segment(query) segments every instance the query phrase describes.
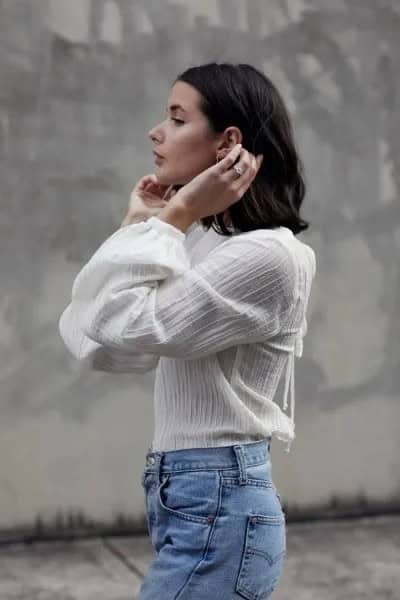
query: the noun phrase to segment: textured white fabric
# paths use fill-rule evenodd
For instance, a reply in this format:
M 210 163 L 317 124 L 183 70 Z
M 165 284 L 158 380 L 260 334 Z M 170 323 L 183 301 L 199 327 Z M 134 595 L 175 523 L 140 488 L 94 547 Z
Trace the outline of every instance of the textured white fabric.
M 71 301 L 59 319 L 59 331 L 66 345 L 75 358 L 92 369 L 113 372 L 143 372 L 156 368 L 154 396 L 155 425 L 152 449 L 158 451 L 228 445 L 250 442 L 272 435 L 287 443 L 287 452 L 295 436 L 294 409 L 294 356 L 302 356 L 303 338 L 307 331 L 306 311 L 316 267 L 315 253 L 310 246 L 301 241 L 287 227 L 241 233 L 229 238 L 219 235 L 211 229 L 206 233 L 199 222 L 194 224 L 185 233 L 154 216 L 146 221 L 122 227 L 106 240 L 77 275 L 73 284 Z M 283 372 L 285 385 L 282 408 L 274 397 Z M 285 413 L 290 387 L 290 415 Z

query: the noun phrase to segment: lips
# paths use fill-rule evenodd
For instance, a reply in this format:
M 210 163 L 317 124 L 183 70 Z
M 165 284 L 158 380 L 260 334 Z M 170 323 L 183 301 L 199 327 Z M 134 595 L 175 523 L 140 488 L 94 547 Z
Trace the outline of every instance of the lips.
M 154 153 L 155 157 L 160 158 L 164 158 L 164 157 L 155 151 L 153 149 L 153 155 Z

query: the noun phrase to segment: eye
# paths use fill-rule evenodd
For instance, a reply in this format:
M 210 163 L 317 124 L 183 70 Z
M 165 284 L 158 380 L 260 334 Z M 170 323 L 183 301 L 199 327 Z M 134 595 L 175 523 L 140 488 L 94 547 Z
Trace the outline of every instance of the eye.
M 184 121 L 171 117 L 171 120 L 177 123 L 182 124 L 184 123 Z

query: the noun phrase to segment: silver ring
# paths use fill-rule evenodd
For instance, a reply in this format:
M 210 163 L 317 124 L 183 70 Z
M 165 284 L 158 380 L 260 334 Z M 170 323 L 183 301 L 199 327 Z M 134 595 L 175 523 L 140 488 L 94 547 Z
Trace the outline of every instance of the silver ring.
M 240 176 L 244 174 L 243 173 L 247 170 L 237 164 L 233 166 L 234 171 Z

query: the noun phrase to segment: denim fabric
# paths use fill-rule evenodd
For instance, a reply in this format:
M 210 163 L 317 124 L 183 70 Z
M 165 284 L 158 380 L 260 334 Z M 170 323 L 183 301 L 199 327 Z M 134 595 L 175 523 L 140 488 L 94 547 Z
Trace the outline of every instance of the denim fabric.
M 265 600 L 269 598 L 281 575 L 286 554 L 286 521 L 280 498 L 272 478 L 270 451 L 271 437 L 257 442 L 220 447 L 187 449 L 163 452 L 148 451 L 142 481 L 145 495 L 148 530 L 155 555 L 140 589 L 138 600 L 229 600 L 239 598 L 250 600 Z

